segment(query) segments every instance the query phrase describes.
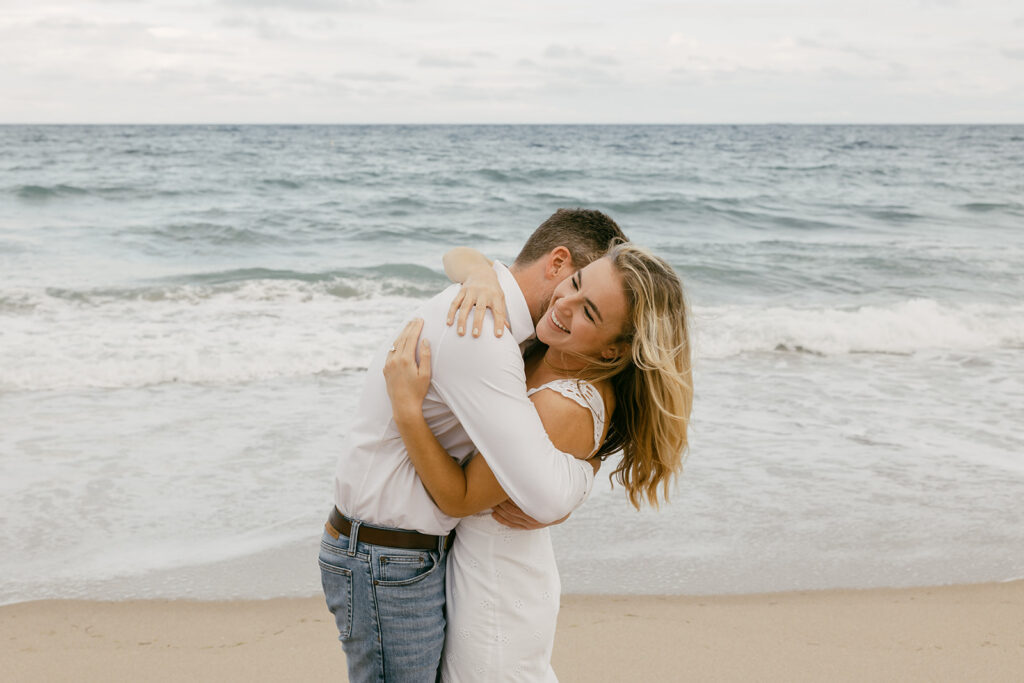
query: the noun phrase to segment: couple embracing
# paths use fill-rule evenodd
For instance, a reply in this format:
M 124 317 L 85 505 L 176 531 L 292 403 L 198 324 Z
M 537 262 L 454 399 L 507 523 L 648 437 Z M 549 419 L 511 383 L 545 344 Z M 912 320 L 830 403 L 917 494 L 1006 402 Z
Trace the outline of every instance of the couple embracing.
M 390 348 L 382 348 L 370 364 L 361 400 L 336 470 L 335 501 L 322 538 L 319 559 L 324 591 L 345 651 L 350 681 L 557 681 L 550 664 L 561 586 L 547 526 L 563 520 L 588 497 L 602 459 L 621 450 L 622 456 L 613 473 L 633 505 L 656 504 L 681 468 L 693 395 L 686 306 L 679 278 L 663 260 L 628 242 L 615 222 L 599 211 L 560 209 L 536 230 L 509 269 L 469 249 L 456 249 L 445 256 L 445 270 L 456 284 L 426 302 Z M 485 309 L 493 308 L 494 333 L 480 333 Z M 464 335 L 466 314 L 474 306 L 474 335 Z M 448 326 L 461 304 L 458 327 Z

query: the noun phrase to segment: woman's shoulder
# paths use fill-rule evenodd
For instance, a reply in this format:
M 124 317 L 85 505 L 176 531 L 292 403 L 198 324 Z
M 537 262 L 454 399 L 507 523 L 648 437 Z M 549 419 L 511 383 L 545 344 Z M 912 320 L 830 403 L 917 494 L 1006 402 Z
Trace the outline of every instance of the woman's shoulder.
M 586 396 L 599 392 L 594 383 L 586 380 L 574 378 L 557 378 L 545 382 L 537 386 L 528 389 L 528 395 L 532 395 L 543 390 L 550 390 L 569 397 Z
M 595 388 L 599 393 L 603 401 L 606 416 L 611 415 L 615 408 L 616 402 L 614 387 L 611 381 L 607 379 L 594 383 Z
M 559 378 L 540 385 L 529 390 L 528 395 L 533 396 L 544 390 L 549 390 L 562 396 L 568 400 L 573 401 L 582 406 L 587 407 L 601 415 L 609 414 L 614 406 L 614 390 L 609 380 L 602 380 L 594 382 L 582 379 L 570 378 Z
M 582 395 L 575 387 L 557 382 L 550 382 L 530 390 L 530 397 L 538 406 L 542 405 L 547 409 L 561 413 L 572 414 L 578 410 L 589 414 L 585 400 L 580 400 Z
M 594 417 L 592 409 L 577 400 L 554 389 L 550 386 L 545 385 L 538 388 L 530 397 L 553 444 L 561 450 L 584 459 L 589 456 L 593 448 L 594 438 L 592 425 Z

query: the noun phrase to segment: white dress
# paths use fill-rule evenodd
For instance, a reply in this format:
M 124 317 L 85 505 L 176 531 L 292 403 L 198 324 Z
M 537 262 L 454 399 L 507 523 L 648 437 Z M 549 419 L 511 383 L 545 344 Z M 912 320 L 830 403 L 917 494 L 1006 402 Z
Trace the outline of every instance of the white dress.
M 558 682 L 550 663 L 560 599 L 560 582 L 548 528 L 533 530 L 512 529 L 500 524 L 486 511 L 460 521 L 449 557 L 446 576 L 447 624 L 441 673 L 443 681 L 452 683 L 521 682 Z M 604 403 L 597 389 L 588 382 L 561 378 L 528 391 L 528 396 L 543 389 L 553 390 L 589 409 L 593 418 L 595 453 L 604 430 L 605 416 Z

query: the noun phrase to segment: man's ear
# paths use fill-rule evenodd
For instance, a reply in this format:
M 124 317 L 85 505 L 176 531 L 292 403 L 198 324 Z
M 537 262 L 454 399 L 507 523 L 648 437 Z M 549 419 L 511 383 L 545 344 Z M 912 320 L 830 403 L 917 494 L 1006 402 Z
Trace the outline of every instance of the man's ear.
M 566 274 L 575 271 L 570 251 L 565 246 L 557 246 L 548 255 L 547 264 L 545 274 L 548 279 L 562 279 Z

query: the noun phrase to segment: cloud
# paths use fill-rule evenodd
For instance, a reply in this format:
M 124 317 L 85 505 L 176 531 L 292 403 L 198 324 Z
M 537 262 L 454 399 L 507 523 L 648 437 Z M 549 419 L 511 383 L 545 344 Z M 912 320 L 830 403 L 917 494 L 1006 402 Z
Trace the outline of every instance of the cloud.
M 557 60 L 573 58 L 580 58 L 584 56 L 583 51 L 578 47 L 569 48 L 556 44 L 550 44 L 544 51 L 543 56 L 548 59 L 555 59 Z
M 223 55 L 232 53 L 232 47 L 219 40 L 213 33 L 168 25 L 133 21 L 98 21 L 71 15 L 54 15 L 37 20 L 25 26 L 25 30 L 36 39 L 55 47 L 59 46 L 59 51 L 38 50 L 39 59 L 46 55 L 63 62 L 68 67 L 74 68 L 73 59 L 68 56 L 77 48 L 93 50 L 90 57 L 94 59 L 97 54 L 110 55 L 123 62 L 123 55 L 130 51 L 176 55 Z M 39 40 L 40 35 L 46 37 L 44 41 Z
M 82 38 L 99 34 L 99 38 L 107 38 L 109 33 L 122 32 L 140 32 L 150 27 L 146 24 L 132 21 L 102 22 L 90 20 L 86 20 L 74 15 L 55 15 L 39 19 L 32 23 L 32 28 L 50 31 L 70 31 L 75 38 Z
M 386 72 L 363 72 L 342 71 L 334 73 L 334 77 L 339 80 L 369 82 L 397 82 L 410 80 L 407 77 L 397 74 Z
M 272 22 L 263 17 L 255 18 L 239 15 L 233 15 L 220 20 L 217 25 L 226 28 L 243 28 L 250 29 L 260 38 L 266 40 L 293 40 L 297 37 L 278 22 Z
M 379 3 L 375 0 L 219 0 L 222 5 L 238 8 L 255 9 L 270 9 L 293 10 L 309 12 L 343 12 L 366 11 L 378 9 Z
M 452 69 L 473 68 L 475 64 L 467 60 L 455 59 L 439 56 L 423 56 L 417 61 L 417 65 L 423 67 Z
M 870 61 L 878 59 L 877 55 L 866 49 L 849 43 L 823 43 L 814 39 L 805 37 L 799 37 L 795 42 L 798 46 L 811 49 L 837 52 L 854 55 Z
M 570 85 L 583 87 L 598 86 L 606 86 L 618 84 L 620 80 L 605 70 L 583 65 L 585 66 L 568 66 L 545 70 L 548 82 L 563 88 Z
M 1024 11 L 1003 0 L 960 0 L 955 10 L 924 0 L 894 4 L 883 23 L 847 3 L 743 3 L 748 21 L 735 22 L 736 3 L 641 3 L 636 8 L 608 3 L 530 3 L 502 6 L 408 0 L 221 0 L 175 3 L 164 0 L 33 0 L 15 12 L 0 12 L 0 121 L 23 120 L 211 120 L 487 121 L 656 120 L 802 120 L 843 115 L 848 120 L 946 121 L 968 116 L 972 120 L 1019 120 L 1024 102 Z M 581 16 L 602 17 L 602 23 L 580 24 Z
M 475 102 L 486 103 L 490 102 L 507 101 L 511 99 L 522 99 L 524 95 L 513 87 L 492 83 L 449 83 L 436 86 L 431 90 L 434 96 L 444 101 Z
M 544 58 L 550 60 L 562 61 L 579 60 L 586 60 L 595 65 L 602 66 L 616 66 L 620 64 L 619 60 L 613 56 L 597 54 L 588 56 L 587 52 L 577 46 L 569 47 L 558 44 L 549 44 L 542 54 Z M 524 61 L 530 60 L 520 60 L 520 65 Z M 529 65 L 533 65 L 531 61 Z

